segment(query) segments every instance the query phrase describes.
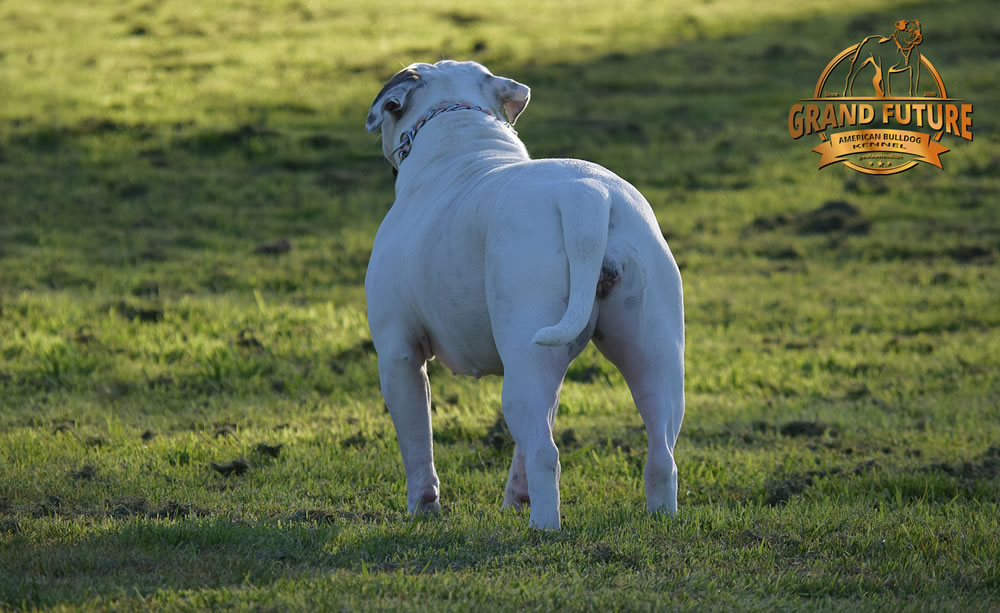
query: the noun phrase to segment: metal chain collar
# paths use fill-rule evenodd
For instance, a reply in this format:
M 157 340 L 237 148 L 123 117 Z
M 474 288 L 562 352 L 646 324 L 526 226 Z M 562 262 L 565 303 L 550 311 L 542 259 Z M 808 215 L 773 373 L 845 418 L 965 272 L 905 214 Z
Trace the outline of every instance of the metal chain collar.
M 409 130 L 403 132 L 400 137 L 400 145 L 393 150 L 393 154 L 398 154 L 399 164 L 407 158 L 411 150 L 413 141 L 418 131 L 429 121 L 442 113 L 458 110 L 477 110 L 501 122 L 507 127 L 513 130 L 512 126 L 489 110 L 480 106 L 462 102 L 444 103 L 434 107 L 417 120 Z

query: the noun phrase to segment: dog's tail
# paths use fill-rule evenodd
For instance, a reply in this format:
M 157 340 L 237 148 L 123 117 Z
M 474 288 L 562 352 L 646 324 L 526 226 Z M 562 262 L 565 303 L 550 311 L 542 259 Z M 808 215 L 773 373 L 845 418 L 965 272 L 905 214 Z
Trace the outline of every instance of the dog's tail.
M 536 344 L 550 346 L 566 345 L 573 341 L 587 326 L 593 310 L 601 267 L 607 246 L 610 212 L 612 202 L 607 189 L 598 183 L 587 181 L 582 189 L 560 199 L 558 206 L 561 219 L 563 241 L 569 265 L 569 298 L 566 312 L 557 324 L 540 329 L 531 340 Z

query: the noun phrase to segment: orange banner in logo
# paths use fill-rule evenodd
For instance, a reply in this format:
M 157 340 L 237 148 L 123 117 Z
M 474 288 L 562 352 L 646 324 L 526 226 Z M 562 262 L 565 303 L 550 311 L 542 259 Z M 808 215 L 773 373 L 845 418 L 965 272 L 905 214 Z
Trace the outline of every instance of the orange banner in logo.
M 837 162 L 843 161 L 847 156 L 872 152 L 883 152 L 905 154 L 917 156 L 915 161 L 923 162 L 942 168 L 939 156 L 950 149 L 932 140 L 930 134 L 909 131 L 888 129 L 867 129 L 831 134 L 829 140 L 812 149 L 822 155 L 818 168 Z

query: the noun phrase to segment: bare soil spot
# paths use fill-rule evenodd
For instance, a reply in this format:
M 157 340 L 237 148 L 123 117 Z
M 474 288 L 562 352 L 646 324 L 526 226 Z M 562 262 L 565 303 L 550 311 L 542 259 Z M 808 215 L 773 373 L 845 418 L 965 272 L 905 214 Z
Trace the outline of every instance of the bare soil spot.
M 311 148 L 318 150 L 327 149 L 340 142 L 325 134 L 314 134 L 303 139 L 302 142 Z
M 257 351 L 264 349 L 264 345 L 255 337 L 252 330 L 248 329 L 242 329 L 239 333 L 234 342 L 239 348 Z
M 75 420 L 66 420 L 54 423 L 51 431 L 53 435 L 54 434 L 67 433 L 75 435 Z
M 579 447 L 580 444 L 574 429 L 570 428 L 562 432 L 559 439 L 562 447 L 567 448 L 572 448 Z
M 331 369 L 334 363 L 348 362 L 367 357 L 375 353 L 374 343 L 369 339 L 364 339 L 352 347 L 343 350 L 336 354 L 333 362 L 331 362 Z
M 566 379 L 577 382 L 586 383 L 592 383 L 603 375 L 600 367 L 596 365 L 590 365 L 575 367 L 572 364 L 566 375 Z
M 384 439 L 384 433 L 376 433 L 375 435 L 371 436 L 366 435 L 364 431 L 358 430 L 356 433 L 345 439 L 341 443 L 342 448 L 357 448 L 366 446 L 370 442 Z
M 161 321 L 164 317 L 164 310 L 160 306 L 138 305 L 129 303 L 125 301 L 118 301 L 110 306 L 110 309 L 125 319 L 132 321 L 138 321 L 144 323 L 156 323 Z
M 769 506 L 779 506 L 802 494 L 810 487 L 814 485 L 817 479 L 844 474 L 844 469 L 837 467 L 826 469 L 815 470 L 783 476 L 777 475 L 771 477 L 764 483 L 764 502 Z M 878 467 L 878 463 L 874 459 L 857 464 L 848 474 L 859 476 L 871 471 Z
M 128 183 L 119 187 L 116 191 L 117 194 L 120 198 L 128 200 L 139 198 L 148 194 L 150 189 L 148 185 L 141 183 Z
M 236 436 L 236 424 L 219 424 L 214 432 L 214 438 L 225 438 L 231 436 Z
M 285 238 L 281 238 L 271 241 L 262 243 L 256 246 L 253 253 L 260 255 L 276 256 L 288 253 L 292 250 L 292 245 L 289 239 Z
M 223 464 L 217 464 L 213 462 L 208 463 L 210 467 L 224 477 L 238 476 L 243 474 L 249 470 L 251 466 L 249 462 L 243 458 L 239 458 Z
M 465 26 L 482 21 L 482 16 L 456 11 L 441 13 L 441 17 L 459 26 Z
M 800 420 L 790 422 L 783 425 L 779 430 L 780 434 L 791 437 L 819 437 L 826 433 L 829 428 L 826 424 L 814 421 L 808 421 Z
M 757 254 L 768 259 L 780 261 L 799 260 L 803 258 L 803 254 L 797 247 L 790 245 L 783 246 L 777 245 L 763 248 L 757 251 Z
M 858 208 L 844 201 L 828 201 L 817 209 L 804 213 L 797 219 L 798 231 L 803 234 L 841 232 L 849 234 L 867 234 L 870 230 L 871 222 L 863 216 Z
M 183 141 L 182 144 L 196 153 L 203 155 L 220 155 L 233 150 L 240 150 L 246 155 L 252 157 L 269 148 L 270 142 L 278 134 L 273 129 L 248 124 L 244 124 L 234 129 L 222 131 L 207 131 L 199 133 Z
M 871 222 L 861 212 L 859 208 L 845 201 L 832 200 L 826 202 L 819 208 L 796 215 L 779 214 L 771 217 L 759 217 L 753 220 L 747 228 L 748 231 L 768 231 L 787 228 L 792 228 L 800 234 L 867 234 L 871 228 Z
M 991 249 L 977 245 L 962 245 L 949 250 L 948 255 L 956 261 L 964 263 L 985 263 L 992 262 L 995 258 L 994 253 Z
M 944 462 L 933 463 L 923 468 L 923 472 L 932 472 L 942 473 L 966 481 L 991 480 L 1000 477 L 1000 446 L 991 446 L 975 460 L 951 464 Z
M 257 444 L 255 449 L 257 453 L 272 458 L 278 458 L 284 445 L 282 444 L 270 445 L 266 443 L 262 442 Z
M 73 479 L 78 480 L 93 481 L 97 475 L 97 469 L 92 465 L 86 464 L 80 470 L 72 473 Z
M 514 441 L 505 420 L 502 412 L 498 411 L 495 421 L 489 428 L 481 440 L 484 445 L 491 447 L 497 450 L 512 450 L 514 447 Z
M 110 514 L 113 518 L 124 519 L 135 516 L 146 516 L 148 511 L 148 501 L 144 498 L 125 498 L 111 503 Z

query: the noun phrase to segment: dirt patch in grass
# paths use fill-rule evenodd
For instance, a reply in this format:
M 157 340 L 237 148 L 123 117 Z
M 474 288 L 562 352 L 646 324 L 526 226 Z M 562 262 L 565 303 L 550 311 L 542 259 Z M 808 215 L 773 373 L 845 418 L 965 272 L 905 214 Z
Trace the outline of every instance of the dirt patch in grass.
M 790 437 L 822 437 L 830 428 L 829 426 L 820 422 L 814 421 L 797 420 L 787 423 L 780 427 L 779 431 L 782 435 Z
M 284 445 L 282 444 L 270 445 L 261 441 L 255 448 L 256 452 L 261 455 L 271 458 L 278 458 Z
M 587 365 L 575 367 L 575 364 L 570 366 L 566 375 L 566 379 L 577 382 L 586 383 L 591 383 L 603 377 L 603 371 L 598 365 Z
M 948 250 L 948 255 L 957 262 L 968 263 L 989 263 L 995 261 L 995 254 L 991 249 L 978 245 L 961 245 Z
M 261 351 L 265 349 L 264 345 L 254 335 L 252 330 L 244 329 L 239 332 L 237 337 L 234 342 L 238 348 L 256 351 Z
M 279 134 L 274 130 L 268 128 L 245 124 L 233 129 L 221 131 L 205 131 L 180 141 L 180 146 L 195 154 L 205 156 L 218 156 L 230 151 L 238 151 L 249 157 L 258 156 L 269 149 L 273 140 Z
M 76 424 L 75 420 L 60 420 L 53 423 L 52 426 L 51 433 L 54 434 L 67 433 L 75 435 L 75 430 Z
M 213 438 L 225 438 L 231 436 L 236 436 L 236 430 L 237 426 L 234 424 L 230 424 L 217 424 L 216 428 L 213 434 Z
M 51 517 L 58 516 L 64 511 L 63 506 L 63 501 L 59 496 L 52 494 L 47 497 L 45 501 L 36 504 L 33 509 L 28 513 L 34 517 Z
M 782 261 L 799 260 L 803 258 L 803 254 L 799 248 L 793 245 L 772 245 L 758 249 L 755 253 L 760 256 L 770 260 Z
M 288 253 L 292 250 L 292 245 L 289 239 L 285 238 L 281 238 L 271 241 L 262 243 L 256 246 L 253 253 L 260 255 L 268 255 L 273 256 L 282 255 Z
M 453 444 L 465 442 L 474 442 L 480 440 L 481 436 L 481 431 L 474 425 L 467 425 L 465 421 L 458 418 L 453 417 L 445 420 L 441 425 L 434 428 L 433 435 L 435 444 Z
M 580 443 L 577 437 L 575 430 L 570 428 L 562 432 L 559 438 L 560 446 L 565 449 L 579 447 Z
M 117 196 L 123 199 L 128 200 L 141 198 L 149 193 L 150 188 L 146 183 L 131 182 L 122 185 L 116 188 L 116 192 Z
M 97 470 L 93 465 L 87 464 L 82 467 L 79 471 L 74 471 L 71 475 L 74 480 L 85 481 L 93 481 L 97 476 Z
M 935 473 L 940 473 L 966 481 L 991 480 L 1000 477 L 1000 446 L 992 446 L 974 460 L 957 463 L 936 462 L 923 467 L 922 472 Z
M 625 550 L 617 544 L 605 542 L 599 542 L 588 546 L 586 550 L 587 555 L 596 566 L 600 566 L 614 564 L 631 569 L 638 569 L 645 566 L 635 553 Z
M 816 209 L 796 215 L 790 214 L 780 214 L 769 217 L 758 217 L 747 227 L 747 231 L 766 231 L 790 228 L 801 234 L 867 234 L 871 228 L 871 221 L 865 217 L 857 206 L 841 200 L 830 200 Z
M 495 421 L 488 429 L 486 433 L 481 440 L 484 445 L 491 447 L 497 450 L 512 450 L 514 447 L 514 441 L 505 420 L 502 412 L 498 411 Z
M 110 305 L 109 309 L 113 311 L 125 319 L 133 321 L 137 320 L 144 323 L 156 323 L 162 321 L 164 314 L 163 308 L 158 306 L 133 304 L 125 301 L 119 301 Z
M 369 440 L 367 436 L 361 431 L 359 431 L 349 437 L 341 441 L 342 448 L 356 448 L 365 446 Z
M 845 201 L 828 201 L 819 208 L 802 214 L 797 221 L 798 231 L 803 234 L 842 232 L 849 234 L 867 234 L 870 230 L 871 222 L 861 214 L 860 209 Z
M 332 371 L 337 374 L 344 374 L 346 371 L 346 364 L 351 362 L 363 360 L 375 354 L 374 342 L 370 339 L 364 339 L 352 347 L 343 350 L 339 352 L 330 360 L 328 364 Z
M 848 472 L 839 467 L 833 467 L 826 469 L 820 469 L 787 475 L 774 475 L 765 481 L 763 489 L 763 502 L 769 506 L 779 506 L 802 494 L 809 488 L 814 485 L 817 479 L 833 476 L 842 475 L 860 476 L 878 467 L 878 463 L 874 460 L 869 460 L 858 464 Z
M 135 516 L 147 516 L 148 510 L 148 501 L 144 498 L 125 498 L 113 502 L 108 506 L 110 507 L 109 514 L 113 517 L 119 519 L 129 518 Z
M 359 429 L 356 433 L 341 441 L 341 447 L 345 449 L 363 447 L 371 443 L 384 440 L 386 437 L 386 433 L 382 431 L 377 431 L 373 433 L 367 433 Z
M 764 502 L 769 506 L 778 506 L 786 503 L 791 499 L 799 495 L 814 483 L 816 477 L 827 475 L 822 471 L 812 471 L 809 473 L 799 474 L 779 479 L 770 479 L 764 483 Z
M 96 507 L 84 507 L 66 503 L 56 495 L 50 495 L 42 502 L 19 509 L 15 507 L 3 510 L 9 515 L 23 514 L 34 518 L 51 517 L 62 519 L 91 518 L 108 518 L 123 520 L 132 518 L 157 519 L 182 519 L 188 517 L 206 517 L 211 514 L 208 510 L 189 504 L 170 500 L 161 506 L 153 507 L 145 497 L 128 497 L 112 500 Z M 12 517 L 0 519 L 0 533 L 2 533 L 4 524 L 9 523 L 16 526 L 18 522 Z
M 208 463 L 210 467 L 224 477 L 238 476 L 244 474 L 251 468 L 251 464 L 246 460 L 242 458 L 240 458 L 221 464 L 217 464 L 213 462 Z
M 465 13 L 458 11 L 450 11 L 441 14 L 442 18 L 456 25 L 463 26 L 467 26 L 484 20 L 481 16 L 469 13 Z
M 150 519 L 182 519 L 190 516 L 197 517 L 203 517 L 211 514 L 206 510 L 195 506 L 191 504 L 181 503 L 172 500 L 160 507 L 152 508 L 146 499 L 141 498 L 127 498 L 114 501 L 110 505 L 110 516 L 119 519 L 126 519 L 134 517 L 140 517 Z

